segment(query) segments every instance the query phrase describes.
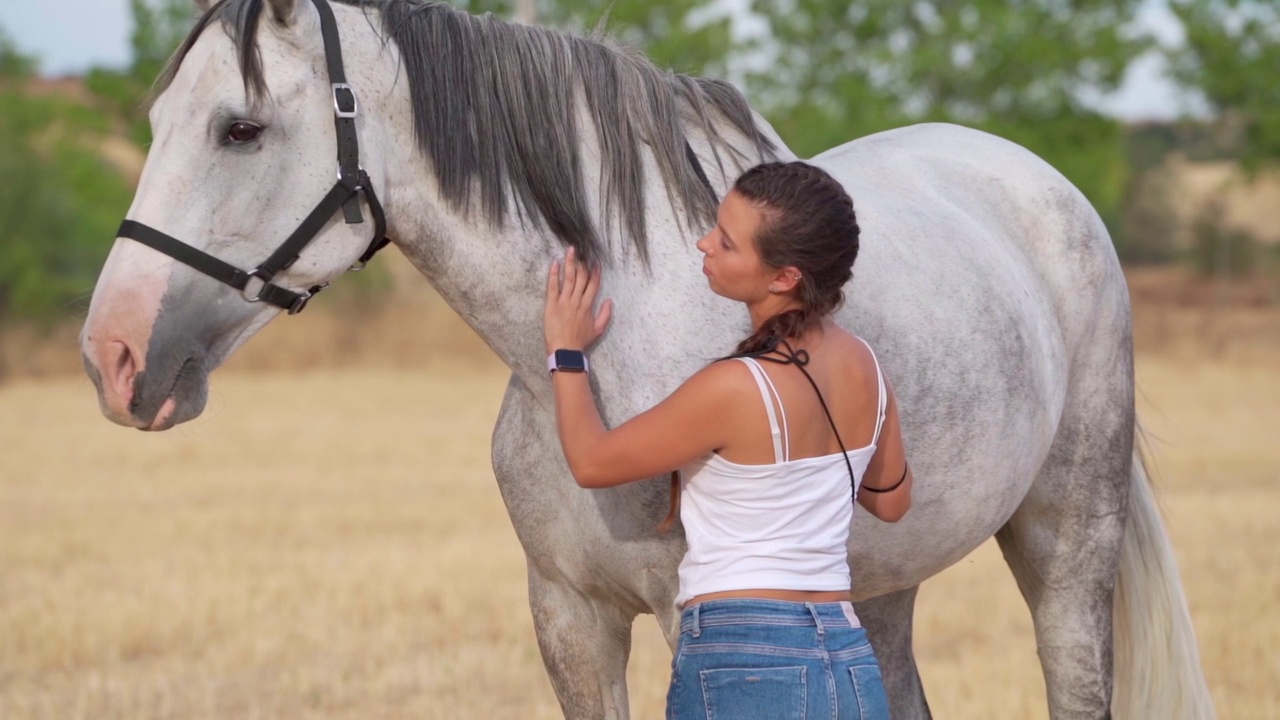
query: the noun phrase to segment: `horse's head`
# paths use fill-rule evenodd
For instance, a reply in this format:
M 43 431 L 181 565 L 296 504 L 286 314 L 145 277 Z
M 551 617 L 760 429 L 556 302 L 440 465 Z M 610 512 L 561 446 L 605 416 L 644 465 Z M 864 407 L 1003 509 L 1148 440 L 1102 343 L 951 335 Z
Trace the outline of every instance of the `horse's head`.
M 320 14 L 309 0 L 228 1 L 213 6 L 197 0 L 204 15 L 176 56 L 149 115 L 154 138 L 128 218 L 248 273 L 272 255 L 334 186 L 337 166 L 334 97 L 328 77 Z M 208 373 L 282 309 L 267 302 L 250 302 L 261 295 L 264 283 L 255 277 L 240 291 L 133 239 L 117 238 L 96 286 L 80 342 L 86 369 L 96 385 L 103 414 L 117 423 L 156 431 L 196 417 L 205 407 Z M 362 256 L 375 230 L 363 201 L 363 224 L 345 224 L 341 210 L 323 222 L 299 259 L 271 280 L 278 287 L 303 293 L 336 277 Z
M 673 75 L 605 42 L 468 14 L 441 2 L 344 0 L 332 8 L 323 0 L 221 0 L 211 8 L 197 0 L 204 14 L 158 84 L 161 91 L 150 113 L 154 139 L 135 199 L 96 287 L 81 341 L 86 368 L 97 386 L 104 414 L 120 424 L 160 430 L 199 415 L 205 402 L 208 373 L 266 322 L 365 256 L 381 236 L 381 213 L 369 186 L 400 189 L 387 199 L 408 256 L 514 367 L 542 367 L 536 326 L 545 262 L 551 258 L 551 235 L 589 258 L 602 258 L 610 246 L 599 232 L 624 234 L 647 264 L 647 236 L 678 239 L 686 229 L 715 222 L 716 193 L 701 163 L 714 158 L 722 184 L 728 167 L 773 158 L 776 136 L 766 136 L 740 93 L 724 82 Z M 363 104 L 352 120 L 354 98 L 335 81 L 325 50 L 333 10 L 341 28 L 346 64 Z M 361 175 L 344 139 L 359 134 Z M 294 238 L 315 235 L 294 263 Z M 663 251 L 675 259 L 688 254 L 692 244 Z

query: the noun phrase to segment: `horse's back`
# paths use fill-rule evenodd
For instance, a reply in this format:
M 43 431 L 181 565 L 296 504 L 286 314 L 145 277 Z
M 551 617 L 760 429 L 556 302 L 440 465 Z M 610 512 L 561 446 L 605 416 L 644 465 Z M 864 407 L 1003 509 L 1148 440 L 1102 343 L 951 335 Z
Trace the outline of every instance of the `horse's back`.
M 1129 322 L 1127 290 L 1108 230 L 1090 202 L 1069 180 L 1041 158 L 1020 145 L 994 135 L 958 125 L 931 123 L 895 129 L 856 139 L 814 157 L 812 162 L 829 170 L 848 187 L 871 238 L 876 238 L 879 225 L 896 226 L 900 241 L 918 246 L 916 254 L 947 254 L 953 238 L 984 242 L 985 248 L 969 248 L 966 264 L 983 263 L 984 276 L 1030 274 L 1031 281 L 1046 294 L 1039 300 L 1049 304 L 1068 344 L 1073 344 L 1087 327 L 1072 327 L 1078 318 L 1095 315 L 1098 304 L 1106 304 L 1118 329 Z

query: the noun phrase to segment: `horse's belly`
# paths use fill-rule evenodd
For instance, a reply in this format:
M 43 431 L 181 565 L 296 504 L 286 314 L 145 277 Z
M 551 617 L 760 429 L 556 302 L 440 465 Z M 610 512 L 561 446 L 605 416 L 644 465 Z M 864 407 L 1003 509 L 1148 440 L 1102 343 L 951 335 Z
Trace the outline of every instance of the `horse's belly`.
M 1015 482 L 1010 482 L 999 497 L 991 497 L 987 489 L 976 483 L 969 484 L 968 491 L 937 493 L 917 485 L 913 495 L 913 507 L 899 523 L 890 524 L 880 521 L 861 509 L 857 513 L 851 530 L 850 559 L 854 600 L 861 600 L 917 585 L 959 561 L 991 537 L 1009 518 L 1034 481 L 1034 472 L 1029 472 Z

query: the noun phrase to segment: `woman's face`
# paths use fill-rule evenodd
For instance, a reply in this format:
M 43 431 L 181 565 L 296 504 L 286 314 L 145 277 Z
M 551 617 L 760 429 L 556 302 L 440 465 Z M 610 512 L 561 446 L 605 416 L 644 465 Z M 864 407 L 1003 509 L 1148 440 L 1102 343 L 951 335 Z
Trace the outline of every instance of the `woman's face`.
M 703 269 L 713 292 L 726 298 L 749 303 L 768 296 L 768 289 L 777 273 L 765 267 L 756 249 L 755 234 L 765 219 L 763 212 L 732 190 L 719 206 L 716 226 L 697 243 L 697 248 L 704 254 Z

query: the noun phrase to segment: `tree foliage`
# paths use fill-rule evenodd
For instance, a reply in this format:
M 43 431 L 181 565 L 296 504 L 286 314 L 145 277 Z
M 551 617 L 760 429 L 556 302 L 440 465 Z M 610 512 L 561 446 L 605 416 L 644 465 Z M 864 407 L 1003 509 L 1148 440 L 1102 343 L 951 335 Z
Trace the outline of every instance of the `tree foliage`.
M 1175 77 L 1186 87 L 1200 91 L 1217 112 L 1220 123 L 1238 133 L 1238 152 L 1247 169 L 1256 170 L 1264 163 L 1280 160 L 1280 5 L 1273 0 L 1172 0 L 1171 7 L 1183 23 L 1186 35 L 1185 46 L 1170 52 Z
M 749 7 L 763 24 L 762 34 L 735 38 L 726 4 L 709 0 L 536 0 L 537 22 L 583 31 L 601 27 L 672 71 L 734 78 L 796 152 L 804 157 L 881 130 L 921 121 L 957 122 L 1004 136 L 1037 152 L 1079 186 L 1107 220 L 1123 257 L 1152 260 L 1167 258 L 1167 248 L 1151 244 L 1152 219 L 1166 214 L 1141 176 L 1170 146 L 1199 148 L 1200 155 L 1219 156 L 1234 128 L 1236 153 L 1254 168 L 1280 157 L 1280 7 L 1274 0 L 1169 0 L 1186 28 L 1186 47 L 1169 53 L 1177 80 L 1202 92 L 1221 117 L 1216 129 L 1187 123 L 1168 132 L 1125 133 L 1117 121 L 1099 114 L 1083 98 L 1116 88 L 1133 59 L 1151 44 L 1127 27 L 1142 0 L 913 0 L 751 0 Z M 127 179 L 103 160 L 102 142 L 122 134 L 143 148 L 151 139 L 145 111 L 151 83 L 194 19 L 192 0 L 130 0 L 132 60 L 126 68 L 95 68 L 84 78 L 93 102 L 30 90 L 38 67 L 0 31 L 0 174 L 8 180 L 0 183 L 0 316 L 52 317 L 89 290 L 132 192 Z M 512 18 L 517 0 L 454 0 L 466 10 Z M 1145 197 L 1142 212 L 1122 214 Z
M 13 43 L 11 37 L 0 27 L 0 81 L 10 81 L 31 76 L 34 72 L 36 64 L 35 59 L 21 54 Z
M 141 146 L 149 145 L 151 138 L 146 110 L 152 84 L 174 50 L 186 36 L 195 20 L 195 4 L 189 0 L 130 0 L 130 8 L 133 21 L 130 43 L 133 58 L 125 69 L 95 68 L 90 70 L 85 77 L 86 84 L 108 111 L 124 123 L 129 138 Z
M 659 3 L 648 0 L 535 0 L 537 23 L 582 32 L 599 29 L 606 31 L 619 41 L 643 50 L 656 64 L 684 73 L 721 75 L 727 72 L 726 62 L 733 48 L 730 32 L 731 25 L 728 12 L 716 10 L 708 0 L 665 0 Z M 512 18 L 516 0 L 455 0 L 454 5 L 473 13 L 491 13 L 502 18 Z
M 0 175 L 7 180 L 0 183 L 0 317 L 11 315 L 44 320 L 67 314 L 77 299 L 87 298 L 119 222 L 128 208 L 132 192 L 129 179 L 104 158 L 103 144 L 122 132 L 140 146 L 150 141 L 145 104 L 152 79 L 190 26 L 195 6 L 189 0 L 131 0 L 135 28 L 131 40 L 133 60 L 125 70 L 93 69 L 84 80 L 94 99 L 90 102 L 54 92 L 34 92 L 36 61 L 19 53 L 0 33 Z
M 34 61 L 18 53 L 11 45 L 0 39 L 0 162 L 0 240 L 0 317 L 11 314 L 48 319 L 64 312 L 68 303 L 87 292 L 106 252 L 103 239 L 112 237 L 116 223 L 127 208 L 130 190 L 124 178 L 101 158 L 97 145 L 110 129 L 110 121 L 93 108 L 53 94 L 30 93 Z
M 954 122 L 990 131 L 1021 143 L 1050 162 L 1081 188 L 1116 231 L 1115 221 L 1126 181 L 1121 126 L 1083 103 L 1086 91 L 1105 92 L 1117 87 L 1131 61 L 1150 44 L 1124 29 L 1141 0 L 981 0 L 974 2 L 871 0 L 754 0 L 753 10 L 768 19 L 774 44 L 768 68 L 749 77 L 749 87 L 785 139 L 801 154 L 810 154 L 856 137 L 913 122 L 932 121 Z
M 555 24 L 577 28 L 598 28 L 606 30 L 624 42 L 641 49 L 658 65 L 682 73 L 723 75 L 728 72 L 727 61 L 733 51 L 729 14 L 715 11 L 706 0 L 673 0 L 657 3 L 646 0 L 563 0 L 557 3 L 546 3 L 545 20 Z

